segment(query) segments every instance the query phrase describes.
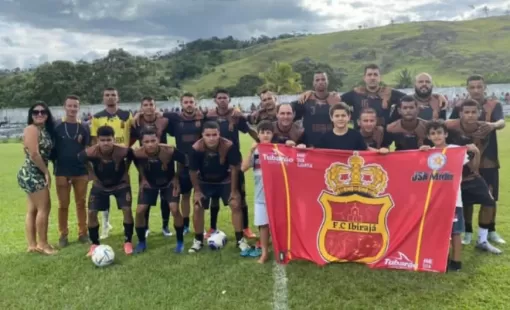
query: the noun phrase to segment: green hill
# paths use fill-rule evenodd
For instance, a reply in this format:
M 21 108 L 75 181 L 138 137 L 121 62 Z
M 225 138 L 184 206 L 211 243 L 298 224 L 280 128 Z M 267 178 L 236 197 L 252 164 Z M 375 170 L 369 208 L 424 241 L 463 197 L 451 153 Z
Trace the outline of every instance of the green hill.
M 375 28 L 340 32 L 279 40 L 266 44 L 228 52 L 228 61 L 215 67 L 213 71 L 198 78 L 183 83 L 183 89 L 198 92 L 206 91 L 218 86 L 233 86 L 242 75 L 256 74 L 267 69 L 273 60 L 292 63 L 305 58 L 318 62 L 326 63 L 346 74 L 344 84 L 347 88 L 360 81 L 364 65 L 371 63 L 379 64 L 384 72 L 384 81 L 389 84 L 394 83 L 397 75 L 405 68 L 417 73 L 421 71 L 429 72 L 434 78 L 437 86 L 457 86 L 462 84 L 468 74 L 476 73 L 487 74 L 495 72 L 508 75 L 510 71 L 510 17 L 506 16 L 457 22 L 421 22 L 391 25 Z
M 77 94 L 83 103 L 100 103 L 103 87 L 117 87 L 123 102 L 137 102 L 144 96 L 150 95 L 159 100 L 177 99 L 183 91 L 191 91 L 201 97 L 208 97 L 216 87 L 228 87 L 233 96 L 252 96 L 264 82 L 259 77 L 259 73 L 267 70 L 274 61 L 289 63 L 302 76 L 301 85 L 309 90 L 314 70 L 325 70 L 330 76 L 331 88 L 347 90 L 361 81 L 364 65 L 376 62 L 382 69 L 384 83 L 391 85 L 412 85 L 412 75 L 424 70 L 432 75 L 437 86 L 461 86 L 467 75 L 476 73 L 485 75 L 488 83 L 510 83 L 510 17 L 506 16 L 458 22 L 427 22 L 399 24 L 369 29 L 346 31 L 319 35 L 285 34 L 272 38 L 264 36 L 247 40 L 239 40 L 232 37 L 201 39 L 182 44 L 174 52 L 146 57 L 132 55 L 121 49 L 112 50 L 103 58 L 90 62 L 53 61 L 32 69 L 0 70 L 0 107 L 28 106 L 36 100 L 42 100 L 51 105 L 61 105 L 67 94 Z M 407 79 L 398 78 L 405 71 Z

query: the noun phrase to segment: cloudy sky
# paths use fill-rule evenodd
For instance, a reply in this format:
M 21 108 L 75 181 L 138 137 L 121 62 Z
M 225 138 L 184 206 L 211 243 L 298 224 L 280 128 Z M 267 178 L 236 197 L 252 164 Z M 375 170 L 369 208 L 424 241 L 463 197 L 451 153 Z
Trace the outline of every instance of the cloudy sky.
M 264 34 L 272 36 L 290 32 L 322 33 L 356 28 L 360 23 L 371 26 L 387 24 L 392 18 L 398 21 L 443 20 L 459 20 L 483 15 L 482 7 L 487 4 L 492 14 L 501 14 L 510 9 L 510 0 L 488 0 L 484 1 L 466 0 L 388 0 L 384 1 L 360 0 L 98 0 L 0 0 L 0 68 L 27 67 L 58 59 L 75 60 L 90 60 L 105 55 L 111 48 L 124 48 L 130 52 L 142 55 L 171 50 L 181 41 L 187 41 L 214 36 L 224 37 L 230 35 L 239 38 L 248 38 Z

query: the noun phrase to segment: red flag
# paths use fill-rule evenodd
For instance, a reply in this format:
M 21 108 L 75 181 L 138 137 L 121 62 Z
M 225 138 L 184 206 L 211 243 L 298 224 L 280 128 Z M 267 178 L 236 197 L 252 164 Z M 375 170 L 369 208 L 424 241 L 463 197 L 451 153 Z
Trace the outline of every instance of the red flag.
M 425 151 L 404 151 L 382 155 L 372 152 L 363 152 L 297 149 L 275 144 L 260 144 L 259 149 L 267 206 L 274 250 L 279 262 L 284 263 L 297 259 L 309 260 L 321 265 L 333 262 L 356 262 L 368 264 L 370 268 L 387 268 L 441 272 L 446 270 L 449 245 L 455 211 L 456 195 L 459 187 L 466 148 L 462 147 Z

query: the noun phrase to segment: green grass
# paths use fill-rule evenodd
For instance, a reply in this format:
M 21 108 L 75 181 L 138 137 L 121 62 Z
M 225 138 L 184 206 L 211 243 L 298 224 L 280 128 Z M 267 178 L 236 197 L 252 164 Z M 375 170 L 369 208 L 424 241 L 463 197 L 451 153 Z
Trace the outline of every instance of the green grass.
M 160 233 L 159 207 L 152 212 L 148 252 L 140 256 L 126 257 L 122 250 L 122 223 L 120 211 L 112 210 L 113 235 L 103 243 L 113 246 L 116 253 L 116 264 L 100 270 L 85 255 L 88 246 L 74 243 L 53 257 L 25 253 L 26 245 L 24 236 L 25 194 L 17 187 L 16 174 L 22 160 L 22 148 L 20 144 L 0 144 L 3 161 L 0 167 L 0 183 L 5 185 L 0 193 L 2 214 L 0 230 L 2 238 L 0 246 L 0 273 L 2 280 L 0 287 L 0 309 L 133 309 L 143 307 L 147 309 L 236 309 L 273 309 L 273 264 L 259 265 L 252 259 L 241 259 L 231 242 L 219 253 L 205 250 L 197 255 L 176 255 L 172 253 L 175 238 L 165 239 Z M 322 268 L 307 262 L 293 262 L 286 267 L 288 282 L 288 304 L 291 309 L 506 309 L 510 303 L 509 286 L 510 262 L 506 254 L 495 256 L 477 252 L 469 245 L 464 252 L 464 271 L 454 274 L 415 273 L 403 271 L 371 270 L 364 266 L 353 264 L 332 264 Z M 498 221 L 498 231 L 510 242 L 510 192 L 510 158 L 510 145 L 502 142 L 510 140 L 510 128 L 499 134 L 502 163 L 501 176 L 501 192 Z M 50 222 L 50 241 L 57 242 L 57 202 L 54 188 L 52 189 L 53 209 Z M 221 209 L 219 227 L 231 237 L 230 212 L 225 208 Z M 70 241 L 77 238 L 75 212 L 70 208 Z M 250 206 L 252 199 L 252 179 L 250 173 L 247 177 Z M 245 151 L 252 144 L 246 136 L 241 140 Z M 185 242 L 188 248 L 192 237 L 188 235 Z M 507 252 L 509 246 L 502 246 Z M 137 177 L 132 173 L 133 182 Z
M 227 62 L 215 68 L 214 72 L 204 75 L 197 79 L 183 83 L 183 89 L 200 92 L 212 89 L 217 86 L 228 86 L 235 85 L 240 77 L 247 74 L 257 74 L 267 69 L 273 60 L 282 61 L 291 63 L 307 57 L 319 62 L 327 63 L 333 67 L 342 69 L 347 75 L 343 84 L 348 88 L 360 81 L 364 66 L 369 63 L 376 63 L 381 66 L 385 75 L 384 79 L 387 84 L 393 84 L 402 69 L 407 68 L 416 74 L 422 71 L 429 72 L 434 78 L 436 86 L 462 86 L 466 76 L 473 73 L 506 72 L 510 71 L 509 62 L 510 36 L 508 36 L 510 17 L 504 16 L 458 22 L 426 22 L 401 24 L 362 30 L 355 30 L 281 40 L 228 53 Z M 375 52 L 375 57 L 369 56 L 371 51 Z M 355 59 L 356 54 L 364 55 Z

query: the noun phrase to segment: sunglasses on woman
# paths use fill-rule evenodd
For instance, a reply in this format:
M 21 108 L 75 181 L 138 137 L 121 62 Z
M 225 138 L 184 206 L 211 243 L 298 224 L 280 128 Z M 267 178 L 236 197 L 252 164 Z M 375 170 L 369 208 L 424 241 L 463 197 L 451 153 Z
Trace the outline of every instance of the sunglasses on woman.
M 33 110 L 32 113 L 33 116 L 41 115 L 42 116 L 46 116 L 47 114 L 47 110 Z

